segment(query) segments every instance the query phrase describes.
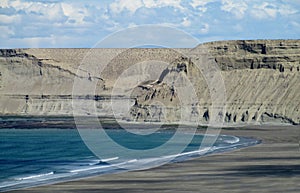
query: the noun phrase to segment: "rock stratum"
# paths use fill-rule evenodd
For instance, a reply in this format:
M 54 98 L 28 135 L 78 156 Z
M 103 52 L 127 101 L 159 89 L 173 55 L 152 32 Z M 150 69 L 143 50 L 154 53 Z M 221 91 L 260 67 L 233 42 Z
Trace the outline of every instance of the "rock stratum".
M 10 115 L 51 116 L 70 116 L 74 115 L 87 116 L 95 115 L 100 116 L 113 116 L 119 119 L 138 122 L 167 122 L 171 123 L 183 121 L 190 122 L 197 120 L 202 124 L 207 124 L 211 121 L 212 105 L 223 106 L 224 110 L 220 114 L 220 118 L 229 124 L 276 123 L 300 124 L 300 40 L 243 40 L 238 41 L 221 41 L 202 44 L 192 49 L 143 48 L 127 49 L 0 49 L 0 112 L 2 116 Z M 219 86 L 224 86 L 220 96 L 214 98 L 212 93 L 223 88 Z M 216 74 L 222 79 L 212 79 L 207 78 Z M 216 81 L 211 83 L 211 79 Z

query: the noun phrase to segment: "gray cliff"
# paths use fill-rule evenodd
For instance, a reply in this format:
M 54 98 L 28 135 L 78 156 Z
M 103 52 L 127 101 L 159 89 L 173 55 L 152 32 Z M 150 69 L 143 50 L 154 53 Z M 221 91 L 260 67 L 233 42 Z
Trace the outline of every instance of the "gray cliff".
M 89 116 L 91 112 L 84 105 L 91 102 L 96 108 L 97 115 L 116 116 L 121 119 L 142 122 L 179 122 L 183 112 L 192 122 L 196 116 L 202 124 L 209 123 L 212 101 L 208 84 L 201 70 L 197 67 L 198 61 L 205 58 L 204 63 L 212 62 L 218 66 L 226 91 L 225 111 L 222 117 L 227 124 L 254 123 L 279 123 L 300 124 L 300 40 L 251 40 L 246 41 L 223 41 L 206 43 L 192 49 L 91 49 L 0 49 L 0 115 L 73 115 L 72 101 L 80 107 L 74 114 Z M 188 80 L 192 85 L 198 100 L 187 102 L 183 108 L 180 99 L 180 90 L 169 83 L 176 80 L 179 86 L 186 87 L 184 81 Z M 128 80 L 126 89 L 119 87 L 117 83 L 120 78 L 132 64 L 142 64 L 140 68 L 134 68 L 134 72 L 129 72 L 123 82 L 125 86 Z M 130 84 L 136 80 L 136 76 L 146 77 L 148 73 L 153 71 L 154 77 L 150 80 L 142 83 Z M 74 94 L 74 79 L 80 82 L 82 89 Z M 122 110 L 117 113 L 113 112 L 111 105 L 111 99 Z M 97 85 L 92 92 L 83 89 L 89 85 Z M 163 63 L 160 67 L 154 68 L 153 63 Z M 88 66 L 97 66 L 94 68 L 85 68 Z M 127 91 L 118 92 L 123 89 Z

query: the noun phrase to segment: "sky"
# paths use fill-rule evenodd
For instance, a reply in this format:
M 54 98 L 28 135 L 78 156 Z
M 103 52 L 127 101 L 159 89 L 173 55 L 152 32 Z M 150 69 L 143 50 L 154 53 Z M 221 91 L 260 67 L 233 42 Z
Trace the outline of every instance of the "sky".
M 179 30 L 192 36 L 200 43 L 205 42 L 223 40 L 248 39 L 299 39 L 300 31 L 300 0 L 269 0 L 265 1 L 257 0 L 141 0 L 72 0 L 0 0 L 0 48 L 89 48 L 108 36 L 121 30 L 146 25 L 156 25 L 165 26 Z M 168 33 L 160 33 L 160 39 L 169 39 L 174 47 L 184 47 L 177 38 Z M 116 40 L 110 47 L 123 47 Z

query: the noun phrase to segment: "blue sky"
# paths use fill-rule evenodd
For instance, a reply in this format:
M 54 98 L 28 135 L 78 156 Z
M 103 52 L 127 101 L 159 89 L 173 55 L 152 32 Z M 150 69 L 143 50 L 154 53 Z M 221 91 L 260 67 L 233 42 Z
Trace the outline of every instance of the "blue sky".
M 33 47 L 91 47 L 110 34 L 129 27 L 133 27 L 148 24 L 158 24 L 173 27 L 184 31 L 192 35 L 200 42 L 235 39 L 299 39 L 300 29 L 300 0 L 270 0 L 266 1 L 256 0 L 168 0 L 161 1 L 157 0 L 84 0 L 80 1 L 60 0 L 0 0 L 0 48 Z M 178 42 L 176 45 L 176 38 L 174 38 L 174 47 L 182 47 Z M 171 34 L 160 34 L 166 36 L 166 38 L 172 38 Z M 122 47 L 116 43 L 115 47 Z

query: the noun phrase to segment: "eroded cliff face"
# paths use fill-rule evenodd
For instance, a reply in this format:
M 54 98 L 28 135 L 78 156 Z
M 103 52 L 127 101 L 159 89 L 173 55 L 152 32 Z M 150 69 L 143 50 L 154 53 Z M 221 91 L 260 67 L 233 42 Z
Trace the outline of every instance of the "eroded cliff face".
M 0 114 L 5 115 L 73 115 L 72 102 L 77 104 L 81 108 L 75 112 L 81 115 L 91 115 L 89 104 L 95 106 L 97 115 L 115 116 L 119 118 L 131 121 L 148 122 L 176 122 L 181 121 L 183 115 L 185 121 L 193 121 L 198 119 L 203 124 L 209 123 L 212 103 L 210 85 L 202 70 L 198 67 L 200 59 L 207 63 L 213 62 L 219 67 L 226 91 L 225 111 L 222 117 L 227 124 L 246 123 L 279 123 L 300 124 L 300 40 L 257 40 L 255 41 L 224 41 L 207 43 L 193 49 L 95 49 L 91 50 L 85 49 L 0 49 Z M 79 81 L 82 88 L 74 95 L 73 91 L 75 79 Z M 146 78 L 152 70 L 154 75 L 146 82 L 141 83 L 137 80 Z M 112 111 L 111 100 L 121 109 L 118 113 Z M 137 63 L 143 63 L 129 72 L 125 71 Z M 124 73 L 126 77 L 120 85 L 117 81 Z M 84 89 L 90 85 L 97 85 L 93 91 Z M 191 94 L 191 88 L 197 99 L 193 98 L 186 100 Z M 153 63 L 164 62 L 153 67 Z M 96 65 L 96 68 L 88 68 Z
M 214 42 L 205 44 L 191 50 L 189 58 L 183 57 L 175 60 L 164 74 L 164 79 L 156 82 L 146 92 L 142 84 L 138 89 L 143 94 L 138 96 L 132 111 L 132 115 L 135 120 L 160 121 L 165 120 L 177 121 L 182 120 L 182 116 L 179 112 L 190 115 L 183 120 L 193 121 L 197 116 L 202 124 L 209 123 L 210 117 L 210 109 L 212 105 L 211 97 L 208 83 L 200 69 L 196 65 L 198 60 L 207 57 L 206 62 L 214 61 L 220 68 L 226 91 L 226 108 L 222 116 L 226 123 L 230 124 L 243 123 L 247 124 L 252 123 L 281 123 L 300 124 L 300 74 L 299 70 L 300 66 L 300 41 L 292 40 L 285 41 L 275 40 L 262 40 L 258 41 L 236 41 Z M 171 90 L 170 86 L 162 92 L 160 88 L 164 81 L 169 82 L 179 77 L 184 77 L 192 83 L 199 101 L 186 104 L 190 108 L 179 109 L 180 103 L 170 104 L 164 102 L 160 105 L 151 105 L 152 101 L 165 101 L 165 96 L 171 100 L 171 96 L 178 94 L 181 89 Z M 163 108 L 168 112 L 157 114 L 157 112 L 164 112 Z M 149 109 L 154 109 L 152 114 L 149 113 Z M 159 91 L 160 95 L 154 94 Z M 207 51 L 203 54 L 203 49 Z M 170 110 L 172 105 L 173 110 Z

